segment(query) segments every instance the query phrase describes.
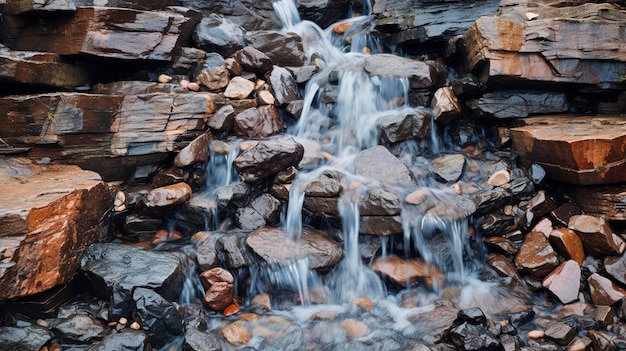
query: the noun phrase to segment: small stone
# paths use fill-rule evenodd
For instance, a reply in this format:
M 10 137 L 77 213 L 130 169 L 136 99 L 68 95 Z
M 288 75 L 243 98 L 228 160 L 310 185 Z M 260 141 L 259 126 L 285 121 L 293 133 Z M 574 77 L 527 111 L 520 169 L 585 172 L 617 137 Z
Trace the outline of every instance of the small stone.
M 362 337 L 371 334 L 371 329 L 364 323 L 355 319 L 347 319 L 340 322 L 341 326 L 345 329 L 347 337 L 353 339 Z
M 545 332 L 540 330 L 532 330 L 527 333 L 527 338 L 535 340 L 543 338 L 545 336 Z
M 562 256 L 573 259 L 581 266 L 585 258 L 585 255 L 582 242 L 579 236 L 571 230 L 567 228 L 557 228 L 550 233 L 549 240 L 554 249 Z
M 136 322 L 132 322 L 134 323 L 131 323 L 130 328 L 134 330 L 140 330 L 141 328 L 140 324 Z
M 196 91 L 196 92 L 200 90 L 200 85 L 198 83 L 194 82 L 190 82 L 189 84 L 188 82 L 187 88 L 192 91 Z
M 422 188 L 415 191 L 407 195 L 404 199 L 405 203 L 413 205 L 419 205 L 420 204 L 429 197 L 431 196 L 430 192 L 427 190 Z
M 532 12 L 527 12 L 525 15 L 526 17 L 529 21 L 534 19 L 540 16 L 539 15 L 539 14 Z
M 352 27 L 353 23 L 351 22 L 342 22 L 334 25 L 332 31 L 336 34 L 344 34 L 346 31 L 347 30 Z
M 251 338 L 250 331 L 245 326 L 235 323 L 227 325 L 221 329 L 221 333 L 225 340 L 231 344 L 236 345 L 243 345 L 248 344 Z
M 577 262 L 573 260 L 568 260 L 562 264 L 549 274 L 545 278 L 542 283 L 543 287 L 547 288 L 561 303 L 566 304 L 570 303 L 578 299 L 578 296 L 580 288 L 580 277 L 581 275 L 580 268 Z
M 128 322 L 128 321 L 125 317 L 121 317 L 118 321 L 118 323 L 122 325 L 126 325 Z
M 122 191 L 118 191 L 116 194 L 114 201 L 114 206 L 120 206 L 124 204 L 125 202 L 126 197 L 124 192 Z
M 551 340 L 555 342 L 560 345 L 564 346 L 570 343 L 577 334 L 577 330 L 564 323 L 560 322 L 553 322 L 548 325 L 546 329 L 545 334 L 546 339 Z
M 528 272 L 533 276 L 537 278 L 541 278 L 545 276 L 550 272 L 557 267 L 559 263 L 558 256 L 551 246 L 546 236 L 540 232 L 531 232 L 526 235 L 518 253 L 517 254 L 514 261 L 518 269 L 524 272 Z
M 601 256 L 612 255 L 620 255 L 626 250 L 626 244 L 623 239 L 613 233 L 611 228 L 604 218 L 590 215 L 576 215 L 571 217 L 567 227 L 577 233 L 581 239 L 586 252 L 591 255 L 597 255 Z
M 237 100 L 242 100 L 248 97 L 253 91 L 255 86 L 254 82 L 238 76 L 231 79 L 224 93 L 225 97 Z
M 49 346 L 48 351 L 62 351 L 63 349 L 62 345 L 58 343 L 54 343 Z
M 368 311 L 370 311 L 374 309 L 374 306 L 373 301 L 365 297 L 358 297 L 353 300 L 353 303 L 359 306 Z
M 179 84 L 183 89 L 188 89 L 188 86 L 190 82 L 188 80 L 184 79 L 180 81 Z
M 610 280 L 596 273 L 592 273 L 587 279 L 589 286 L 590 293 L 593 303 L 598 306 L 611 306 L 626 296 L 626 290 L 618 286 Z
M 275 97 L 272 94 L 272 93 L 266 90 L 262 90 L 257 92 L 257 98 L 259 105 L 274 105 L 276 101 Z
M 224 316 L 229 316 L 238 313 L 240 310 L 239 305 L 234 303 L 225 308 L 223 312 Z
M 251 305 L 260 305 L 266 307 L 268 311 L 272 309 L 271 303 L 271 299 L 269 295 L 265 293 L 261 293 L 262 294 L 255 295 L 252 299 L 251 301 Z
M 163 83 L 167 83 L 171 82 L 173 78 L 171 76 L 164 74 L 160 74 L 157 79 L 158 82 Z

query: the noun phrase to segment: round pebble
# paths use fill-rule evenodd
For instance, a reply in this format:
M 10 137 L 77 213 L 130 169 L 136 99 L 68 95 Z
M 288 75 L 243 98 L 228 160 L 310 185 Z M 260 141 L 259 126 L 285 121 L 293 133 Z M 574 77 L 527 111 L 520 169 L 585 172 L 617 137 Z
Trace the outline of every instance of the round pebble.
M 131 329 L 136 330 L 140 330 L 141 328 L 140 324 L 136 322 L 133 322 L 130 326 Z
M 527 337 L 530 339 L 534 339 L 534 340 L 543 338 L 545 336 L 545 332 L 540 330 L 532 330 L 527 333 Z
M 171 82 L 173 78 L 171 76 L 163 74 L 162 74 L 158 76 L 157 80 L 161 83 L 167 83 Z
M 118 321 L 120 324 L 125 325 L 129 322 L 128 321 L 125 317 L 121 317 Z
M 187 89 L 193 91 L 198 91 L 200 90 L 200 86 L 199 84 L 194 82 L 189 82 L 187 86 Z

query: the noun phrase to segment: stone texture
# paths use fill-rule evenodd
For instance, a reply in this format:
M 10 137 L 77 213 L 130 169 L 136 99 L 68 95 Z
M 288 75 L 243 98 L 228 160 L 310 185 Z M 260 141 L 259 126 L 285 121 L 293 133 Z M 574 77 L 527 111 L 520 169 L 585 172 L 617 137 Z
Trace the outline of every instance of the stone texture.
M 626 296 L 626 290 L 618 286 L 610 280 L 596 273 L 592 273 L 587 279 L 587 284 L 588 282 L 591 297 L 594 304 L 600 306 L 611 306 Z
M 572 216 L 569 222 L 568 227 L 579 235 L 582 241 L 586 252 L 591 255 L 621 255 L 626 248 L 626 244 L 622 238 L 613 233 L 611 227 L 603 218 L 589 215 Z
M 460 154 L 453 154 L 449 155 L 442 156 L 431 161 L 433 172 L 440 178 L 445 182 L 455 182 L 459 180 L 463 173 L 464 168 L 465 164 L 465 159 L 464 155 Z
M 208 145 L 212 138 L 212 135 L 209 133 L 205 133 L 200 136 L 192 141 L 177 154 L 174 160 L 174 165 L 181 168 L 192 165 L 198 163 L 205 163 L 209 161 Z
M 483 94 L 479 99 L 466 101 L 466 106 L 473 111 L 476 116 L 483 117 L 508 118 L 523 118 L 531 115 L 561 113 L 566 112 L 569 107 L 566 93 L 556 91 L 536 90 L 497 90 L 499 91 L 490 92 Z
M 257 73 L 264 74 L 272 69 L 273 63 L 271 59 L 267 55 L 251 46 L 247 46 L 240 50 L 239 50 L 232 55 L 236 62 L 238 62 L 244 70 Z
M 623 146 L 626 141 L 626 123 L 622 117 L 589 117 L 557 116 L 555 117 L 539 117 L 525 120 L 525 126 L 511 129 L 514 150 L 519 154 L 523 165 L 528 167 L 533 163 L 541 165 L 553 179 L 573 184 L 584 185 L 614 183 L 626 181 L 626 158 L 624 157 Z
M 407 109 L 409 110 L 392 111 L 384 112 L 377 118 L 376 123 L 377 127 L 380 131 L 380 136 L 383 141 L 390 143 L 395 143 L 410 139 L 424 139 L 429 136 L 431 115 L 427 110 L 421 109 Z
M 96 173 L 83 170 L 75 166 L 57 165 L 37 165 L 24 158 L 2 158 L 0 162 L 0 181 L 3 185 L 0 195 L 0 254 L 3 264 L 0 270 L 0 300 L 32 295 L 69 282 L 78 266 L 80 254 L 91 244 L 104 239 L 106 214 L 113 202 L 112 194 Z
M 174 12 L 156 11 L 143 11 L 119 8 L 93 7 L 79 7 L 72 16 L 55 17 L 38 22 L 38 25 L 24 25 L 21 18 L 8 33 L 5 44 L 14 50 L 35 51 L 43 51 L 66 55 L 85 54 L 118 59 L 144 59 L 170 61 L 172 52 L 178 48 L 187 45 L 191 35 L 191 31 L 197 22 L 192 18 Z
M 260 51 L 266 54 L 272 61 L 276 65 L 283 67 L 299 67 L 304 65 L 306 58 L 303 47 L 302 40 L 299 35 L 292 32 L 264 31 L 258 31 L 246 35 L 245 42 Z
M 215 13 L 211 13 L 206 17 L 204 17 L 196 27 L 193 33 L 193 39 L 195 46 L 208 52 L 216 52 L 224 57 L 228 57 L 238 50 L 244 48 L 244 29 L 240 26 L 221 16 Z
M 526 272 L 537 278 L 541 278 L 545 276 L 559 265 L 558 256 L 551 246 L 545 234 L 538 232 L 531 232 L 525 235 L 524 240 L 519 251 L 515 257 L 515 264 L 520 271 Z
M 233 134 L 251 138 L 263 138 L 283 131 L 283 125 L 280 119 L 279 113 L 275 106 L 271 105 L 261 106 L 247 109 L 237 114 L 234 118 Z
M 425 282 L 432 287 L 442 283 L 445 277 L 435 266 L 430 265 L 419 259 L 404 260 L 396 256 L 389 256 L 387 257 L 378 259 L 371 264 L 371 269 L 387 277 L 392 281 L 404 287 L 409 287 L 412 283 L 421 282 Z
M 324 232 L 305 227 L 299 235 L 299 240 L 294 242 L 284 230 L 277 228 L 265 227 L 256 230 L 249 234 L 246 240 L 246 243 L 254 253 L 258 255 L 266 262 L 272 264 L 277 264 L 286 263 L 290 260 L 301 258 L 306 256 L 309 260 L 309 268 L 327 271 L 331 269 L 340 261 L 343 256 L 343 252 L 340 245 L 336 242 L 328 237 Z
M 431 106 L 433 109 L 433 116 L 436 122 L 442 124 L 448 124 L 458 115 L 462 112 L 462 107 L 452 88 L 453 87 L 441 87 L 434 94 Z
M 103 324 L 87 314 L 74 314 L 53 325 L 52 329 L 56 335 L 62 335 L 63 340 L 73 343 L 92 343 L 101 339 L 106 335 L 107 329 Z
M 233 78 L 228 84 L 224 93 L 224 96 L 231 99 L 240 100 L 247 99 L 253 91 L 255 86 L 254 82 L 238 76 Z
M 201 281 L 206 290 L 205 296 L 202 303 L 209 308 L 216 311 L 221 311 L 233 303 L 234 295 L 234 278 L 231 273 L 221 268 L 217 267 L 206 271 L 200 274 Z
M 198 66 L 194 72 L 194 76 L 193 79 L 198 83 L 213 91 L 218 91 L 228 86 L 230 82 L 230 74 L 225 64 L 225 61 L 223 57 L 217 53 L 206 53 L 202 61 L 201 59 L 202 64 Z M 235 94 L 232 93 L 225 97 L 234 98 Z M 189 87 L 189 82 L 186 86 Z M 240 77 L 235 77 L 241 79 Z
M 49 53 L 37 52 L 9 51 L 0 53 L 0 80 L 8 84 L 14 83 L 23 84 L 48 86 L 58 88 L 72 88 L 89 84 L 88 75 L 86 70 L 79 66 L 66 63 L 63 63 L 59 55 Z
M 366 216 L 364 215 L 359 217 L 359 230 L 361 233 L 380 236 L 385 236 L 390 235 L 399 234 L 403 232 L 402 220 L 401 216 Z
M 359 214 L 362 216 L 390 216 L 399 215 L 401 204 L 399 198 L 395 193 L 379 187 L 375 187 L 373 188 L 368 188 L 365 193 L 360 199 L 359 204 Z
M 297 100 L 301 99 L 299 92 L 299 88 L 295 79 L 288 69 L 278 66 L 274 66 L 269 75 L 269 82 L 277 102 L 280 105 L 285 105 Z
M 57 11 L 76 11 L 76 4 L 71 0 L 36 1 L 30 0 L 31 1 L 17 0 L 9 0 L 4 7 L 3 13 L 7 15 L 16 15 L 33 11 L 48 11 L 52 12 Z
M 274 11 L 270 2 L 261 2 L 250 0 L 244 0 L 234 3 L 228 0 L 211 0 L 207 1 L 189 0 L 180 1 L 182 6 L 192 9 L 201 13 L 212 13 L 221 14 L 231 21 L 241 26 L 249 31 L 267 29 L 280 28 L 280 22 Z
M 276 174 L 280 171 L 286 169 L 291 166 L 297 166 L 304 154 L 304 149 L 302 145 L 296 142 L 293 138 L 284 136 L 266 139 L 259 141 L 257 145 L 241 152 L 233 161 L 233 165 L 245 182 L 252 183 Z
M 622 284 L 626 284 L 626 257 L 623 255 L 619 256 L 608 256 L 604 258 L 604 266 L 607 274 L 616 281 Z
M 579 264 L 573 260 L 568 260 L 560 265 L 543 279 L 542 285 L 556 297 L 561 303 L 566 304 L 576 301 L 578 299 L 578 295 L 580 288 L 580 281 L 581 273 Z
M 133 330 L 129 328 L 126 328 L 118 333 L 111 333 L 107 335 L 99 342 L 93 344 L 89 347 L 88 351 L 113 351 L 117 350 L 138 351 L 145 351 L 151 347 L 147 334 L 145 332 Z
M 577 262 L 580 267 L 585 259 L 585 255 L 582 242 L 579 236 L 573 231 L 567 228 L 556 228 L 550 233 L 549 240 L 556 252 L 565 257 L 570 258 Z
M 375 147 L 362 151 L 358 154 L 354 162 L 355 166 L 355 173 L 382 183 L 401 184 L 414 184 L 411 171 L 397 158 L 383 146 L 375 146 Z
M 574 197 L 577 203 L 586 213 L 603 215 L 609 221 L 626 221 L 626 185 L 615 184 L 610 186 L 598 186 L 576 187 L 574 191 Z M 580 209 L 579 212 L 574 214 L 580 214 Z
M 369 56 L 363 61 L 363 68 L 372 76 L 381 76 L 388 77 L 405 78 L 409 79 L 411 89 L 431 88 L 435 87 L 438 81 L 434 68 L 428 64 L 424 62 L 387 54 L 378 54 Z
M 156 216 L 164 216 L 172 213 L 183 204 L 187 202 L 191 197 L 192 189 L 187 183 L 182 182 L 150 190 L 137 204 L 135 210 L 140 214 Z
M 35 350 L 39 350 L 52 339 L 52 334 L 46 328 L 35 325 L 29 325 L 27 326 L 6 326 L 0 327 L 0 345 L 3 350 L 17 350 L 22 351 Z
M 154 347 L 161 347 L 172 341 L 175 337 L 183 334 L 183 322 L 182 317 L 172 302 L 168 301 L 151 289 L 137 287 L 133 292 L 132 298 L 133 300 L 133 311 L 137 322 L 141 325 L 143 330 L 147 333 L 150 343 Z

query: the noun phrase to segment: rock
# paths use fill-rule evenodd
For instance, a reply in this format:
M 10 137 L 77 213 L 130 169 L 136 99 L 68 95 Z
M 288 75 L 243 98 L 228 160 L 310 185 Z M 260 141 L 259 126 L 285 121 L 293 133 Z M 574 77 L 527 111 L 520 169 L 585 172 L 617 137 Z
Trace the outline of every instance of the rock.
M 626 220 L 626 210 L 623 205 L 626 198 L 626 185 L 615 184 L 610 186 L 594 186 L 576 187 L 574 190 L 574 198 L 579 207 L 578 212 L 573 211 L 572 214 L 580 214 L 581 209 L 589 214 L 601 214 L 609 221 L 622 221 Z
M 182 168 L 188 166 L 198 163 L 205 163 L 209 161 L 208 146 L 209 142 L 212 138 L 211 133 L 204 133 L 190 143 L 177 154 L 174 160 L 175 166 Z
M 192 68 L 194 68 L 198 62 L 202 62 L 203 59 L 205 59 L 207 53 L 203 50 L 193 47 L 181 47 L 179 52 L 174 55 L 172 65 L 173 72 L 177 74 L 188 74 Z M 185 79 L 179 81 L 180 86 L 189 90 L 196 91 L 192 87 L 188 86 L 196 82 L 190 82 Z
M 99 342 L 89 346 L 88 351 L 115 351 L 119 350 L 138 351 L 143 351 L 147 350 L 151 347 L 145 332 L 126 328 L 117 333 L 111 333 L 106 336 Z
M 517 90 L 511 91 L 500 90 L 483 94 L 481 98 L 467 101 L 467 106 L 479 116 L 501 118 L 523 118 L 532 115 L 567 112 L 569 106 L 566 94 L 561 92 L 528 90 L 527 91 Z
M 592 318 L 594 321 L 599 323 L 601 327 L 606 327 L 614 323 L 614 319 L 616 315 L 611 306 L 597 306 L 594 310 L 592 314 Z
M 88 344 L 101 340 L 106 334 L 108 330 L 103 324 L 86 314 L 74 314 L 53 325 L 52 328 L 56 335 L 60 335 L 67 342 L 73 343 Z
M 442 124 L 447 124 L 458 115 L 462 112 L 461 106 L 452 88 L 450 87 L 442 87 L 437 90 L 434 95 L 430 106 L 433 108 L 433 117 L 436 122 Z
M 542 285 L 556 297 L 562 304 L 567 304 L 577 300 L 580 287 L 580 281 L 581 273 L 579 264 L 574 260 L 568 260 L 560 265 L 543 279 Z
M 249 202 L 249 198 L 253 189 L 249 184 L 241 182 L 237 182 L 218 188 L 216 192 L 218 208 L 225 208 L 230 206 L 241 207 L 245 206 Z
M 285 136 L 271 138 L 262 140 L 255 146 L 241 152 L 233 161 L 233 165 L 245 182 L 252 183 L 271 176 L 291 166 L 297 166 L 304 154 L 304 149 L 302 145 L 296 142 L 293 138 Z
M 209 13 L 208 16 L 204 17 L 196 27 L 193 33 L 193 39 L 196 47 L 209 52 L 216 52 L 224 57 L 228 57 L 244 47 L 244 29 L 240 26 L 234 23 L 227 18 L 215 13 Z
M 337 197 L 305 197 L 303 203 L 303 208 L 311 213 L 312 215 L 322 217 L 329 217 L 333 218 L 338 219 L 340 218 L 339 207 L 338 208 L 339 198 Z
M 299 35 L 292 32 L 266 31 L 259 31 L 247 34 L 244 40 L 247 44 L 264 53 L 268 56 L 275 65 L 283 67 L 298 67 L 303 66 L 306 61 L 306 56 L 304 52 L 302 41 Z
M 408 319 L 412 324 L 415 331 L 412 333 L 412 337 L 423 340 L 424 342 L 433 344 L 442 342 L 444 338 L 448 333 L 450 329 L 457 317 L 459 309 L 454 306 L 451 302 L 445 301 L 436 301 L 433 309 L 428 312 L 422 313 L 416 313 L 408 316 Z
M 48 11 L 53 12 L 58 11 L 62 12 L 65 11 L 69 12 L 72 11 L 76 11 L 76 6 L 73 1 L 69 0 L 58 0 L 46 2 L 34 2 L 13 1 L 9 0 L 2 11 L 7 15 L 16 15 L 32 11 Z
M 341 179 L 336 179 L 332 173 L 324 173 L 318 178 L 308 182 L 305 186 L 304 191 L 305 196 L 314 197 L 336 197 L 340 196 L 344 189 L 341 183 L 340 184 Z
M 571 230 L 566 228 L 556 228 L 550 233 L 549 240 L 553 248 L 561 255 L 577 262 L 580 267 L 585 259 L 585 254 L 583 248 L 583 244 L 579 236 Z
M 280 218 L 281 204 L 279 200 L 269 194 L 266 193 L 261 195 L 254 199 L 251 203 L 251 207 L 261 215 L 267 222 L 271 224 L 277 222 Z
M 626 296 L 626 290 L 618 286 L 610 280 L 596 273 L 592 273 L 587 279 L 587 283 L 589 284 L 590 294 L 594 304 L 600 306 L 611 306 Z
M 80 272 L 86 277 L 95 295 L 102 299 L 110 300 L 110 314 L 113 319 L 128 315 L 130 311 L 132 290 L 137 286 L 151 288 L 169 301 L 176 301 L 182 289 L 182 264 L 176 256 L 166 252 L 147 251 L 142 249 L 118 244 L 109 243 L 107 244 L 93 244 L 86 250 L 80 259 Z
M 273 94 L 269 91 L 265 90 L 259 90 L 261 91 L 257 91 L 256 96 L 257 94 L 257 100 L 259 105 L 275 105 L 276 103 L 276 99 Z
M 187 0 L 182 0 L 181 5 L 204 14 L 213 13 L 220 14 L 235 23 L 249 31 L 278 28 L 280 27 L 280 21 L 274 11 L 271 3 L 267 2 L 260 3 L 255 1 L 247 0 L 243 0 L 235 4 L 232 3 L 227 0 L 211 0 L 207 1 Z
M 127 216 L 124 220 L 123 228 L 125 232 L 132 236 L 140 236 L 148 234 L 154 234 L 162 226 L 163 220 L 159 218 L 153 218 L 132 214 Z
M 252 138 L 263 138 L 283 131 L 283 127 L 278 110 L 272 104 L 258 107 L 246 109 L 235 116 L 234 121 L 233 133 L 236 135 Z
M 244 70 L 262 74 L 269 72 L 273 66 L 273 62 L 267 55 L 251 46 L 247 46 L 240 50 L 239 50 L 232 55 L 236 62 L 239 63 Z
M 435 266 L 430 265 L 419 259 L 404 260 L 396 256 L 390 256 L 378 259 L 371 264 L 371 269 L 387 277 L 392 281 L 404 287 L 408 287 L 412 284 L 418 282 L 425 282 L 430 286 L 437 286 L 443 282 L 445 277 Z
M 499 236 L 503 234 L 508 231 L 511 226 L 514 225 L 514 217 L 505 215 L 497 214 L 488 214 L 482 218 L 478 224 L 478 228 L 480 229 L 482 234 L 486 237 Z
M 496 188 L 492 190 L 486 190 L 478 192 L 473 195 L 473 200 L 476 205 L 476 214 L 486 214 L 498 209 L 502 208 L 511 201 L 511 194 L 507 192 L 501 188 Z
M 197 323 L 192 321 L 192 322 L 187 324 L 183 343 L 182 350 L 187 351 L 221 351 L 221 343 L 219 338 L 212 332 L 199 327 L 195 325 Z
M 224 105 L 208 118 L 207 125 L 208 127 L 221 131 L 229 131 L 232 127 L 234 123 L 235 110 L 232 105 Z
M 457 323 L 462 323 L 467 322 L 474 325 L 481 325 L 486 326 L 487 322 L 487 318 L 481 309 L 477 307 L 473 307 L 461 310 L 460 310 L 457 316 Z
M 510 174 L 507 170 L 499 170 L 493 174 L 489 177 L 487 183 L 490 185 L 495 187 L 502 186 L 509 183 L 511 179 Z
M 556 116 L 540 118 L 527 119 L 524 126 L 511 129 L 514 150 L 519 154 L 521 163 L 527 167 L 532 163 L 538 164 L 545 168 L 551 178 L 564 182 L 579 185 L 586 185 L 625 182 L 626 162 L 620 147 L 626 142 L 626 124 L 622 117 L 586 117 Z
M 141 325 L 143 330 L 147 333 L 150 343 L 154 347 L 161 347 L 169 343 L 177 336 L 183 334 L 183 322 L 182 317 L 175 306 L 153 290 L 140 287 L 134 289 L 132 297 L 133 301 L 133 313 L 137 322 Z
M 197 68 L 195 72 L 195 80 L 206 87 L 211 90 L 220 90 L 228 86 L 230 82 L 229 72 L 226 67 L 224 58 L 217 53 L 209 53 L 205 55 L 202 65 Z M 225 97 L 231 97 L 235 95 L 229 92 L 231 95 Z M 187 87 L 189 87 L 188 83 Z
M 624 254 L 620 256 L 608 256 L 604 258 L 604 267 L 608 275 L 616 281 L 623 284 L 626 284 L 626 258 Z
M 292 260 L 301 258 L 306 256 L 309 260 L 309 268 L 327 271 L 331 269 L 340 261 L 343 256 L 343 252 L 340 245 L 329 237 L 323 232 L 306 227 L 302 229 L 297 242 L 291 239 L 282 229 L 269 227 L 265 227 L 256 230 L 249 234 L 245 242 L 251 250 L 269 264 L 284 264 Z
M 410 89 L 434 88 L 438 78 L 434 72 L 434 68 L 427 63 L 398 56 L 385 54 L 368 55 L 363 62 L 363 68 L 372 76 L 379 76 L 401 78 L 405 78 L 409 79 Z
M 541 218 L 548 213 L 556 208 L 555 202 L 551 195 L 547 194 L 544 190 L 539 190 L 533 198 L 529 200 L 528 205 L 525 212 L 523 216 L 520 220 L 518 224 L 521 228 L 529 229 L 533 227 L 537 222 Z
M 570 343 L 568 346 L 567 350 L 570 351 L 582 351 L 586 350 L 591 347 L 592 341 L 589 339 L 585 338 L 575 337 Z
M 591 338 L 591 348 L 594 350 L 615 350 L 613 341 L 614 337 L 604 332 L 596 330 L 590 330 L 587 335 L 590 340 Z
M 164 168 L 159 169 L 153 177 L 151 181 L 152 185 L 156 188 L 173 184 L 185 181 L 185 177 L 184 170 L 175 166 Z M 114 204 L 117 209 L 120 206 L 125 205 L 123 200 L 118 205 L 117 200 Z M 123 194 L 123 192 L 118 192 L 118 194 Z
M 196 252 L 196 259 L 199 271 L 206 271 L 210 269 L 218 266 L 218 262 L 216 246 L 216 236 L 211 236 L 197 245 Z
M 36 50 L 66 55 L 84 54 L 117 59 L 145 59 L 163 61 L 170 61 L 172 52 L 183 46 L 187 46 L 193 27 L 197 23 L 195 19 L 172 11 L 142 11 L 129 9 L 86 6 L 78 7 L 72 16 L 59 19 L 38 20 L 38 25 L 29 25 L 15 26 L 4 42 L 15 50 L 31 51 Z
M 464 323 L 453 328 L 448 336 L 448 337 L 457 348 L 468 351 L 473 350 L 500 350 L 502 347 L 496 335 L 492 333 L 485 327 L 481 325 L 475 325 L 468 323 Z
M 171 214 L 179 207 L 191 198 L 192 188 L 186 183 L 178 183 L 150 190 L 137 204 L 135 208 L 136 211 L 141 214 L 156 216 L 163 216 L 167 214 Z
M 434 173 L 445 182 L 454 182 L 458 181 L 462 174 L 465 163 L 465 157 L 461 154 L 453 154 L 449 155 L 446 155 L 435 159 L 431 161 Z
M 285 105 L 300 99 L 299 88 L 292 74 L 285 68 L 277 66 L 274 66 L 269 76 L 269 82 L 275 97 L 279 105 Z
M 368 188 L 363 196 L 362 195 L 358 204 L 359 206 L 359 214 L 362 216 L 394 216 L 400 214 L 401 203 L 397 195 L 392 192 L 379 187 L 372 188 Z
M 357 174 L 385 184 L 414 184 L 412 174 L 408 168 L 403 163 L 384 147 L 380 145 L 360 152 L 357 156 L 354 162 L 356 175 Z
M 515 264 L 520 271 L 526 272 L 537 278 L 541 278 L 545 276 L 550 272 L 557 267 L 559 263 L 557 255 L 552 248 L 546 236 L 540 232 L 531 232 L 526 235 L 518 253 L 515 257 Z
M 550 212 L 550 218 L 552 218 L 555 223 L 561 226 L 566 227 L 569 222 L 570 218 L 574 215 L 578 215 L 582 214 L 580 209 L 577 204 L 573 204 L 568 202 L 564 203 L 554 210 Z
M 420 139 L 424 139 L 429 136 L 430 126 L 430 114 L 427 110 L 421 109 L 405 109 L 400 111 L 392 110 L 381 113 L 376 122 L 377 127 L 380 131 L 380 135 L 382 140 L 388 143 L 395 143 L 406 140 L 415 138 Z
M 486 246 L 491 252 L 495 251 L 503 254 L 510 255 L 514 255 L 519 251 L 519 247 L 512 241 L 503 237 L 499 236 L 494 236 L 485 239 L 484 241 Z
M 39 350 L 52 339 L 52 335 L 46 328 L 34 325 L 28 325 L 26 326 L 4 326 L 0 327 L 0 349 L 8 351 L 24 351 Z
M 249 343 L 251 338 L 250 332 L 247 327 L 240 323 L 235 322 L 225 326 L 221 329 L 221 333 L 224 339 L 228 342 L 233 345 L 244 345 Z
M 201 281 L 206 290 L 207 291 L 203 300 L 203 304 L 209 308 L 216 311 L 222 311 L 228 306 L 233 303 L 234 295 L 234 278 L 231 273 L 221 268 L 217 267 L 201 273 L 200 276 Z
M 37 294 L 70 281 L 79 264 L 79 257 L 88 246 L 103 239 L 105 232 L 104 224 L 113 202 L 112 194 L 97 173 L 83 170 L 75 166 L 59 165 L 38 165 L 27 159 L 21 158 L 1 158 L 0 163 L 0 182 L 4 190 L 0 193 L 0 241 L 2 265 L 0 269 L 0 301 Z
M 228 84 L 224 93 L 224 96 L 231 99 L 240 100 L 246 99 L 253 91 L 255 86 L 254 82 L 238 76 L 233 78 Z
M 245 233 L 229 233 L 218 237 L 216 244 L 216 249 L 220 260 L 228 269 L 239 269 L 250 266 L 254 263 L 244 243 L 246 237 Z
M 579 215 L 571 217 L 568 225 L 569 229 L 577 233 L 581 239 L 584 247 L 587 254 L 594 255 L 621 255 L 626 248 L 626 243 L 620 237 L 613 233 L 608 223 L 603 218 L 587 215 Z
M 346 319 L 341 321 L 340 325 L 345 329 L 346 336 L 351 339 L 364 337 L 372 333 L 372 330 L 364 323 L 358 320 L 354 319 Z
M 87 73 L 81 66 L 64 63 L 59 55 L 50 53 L 35 52 L 8 51 L 0 53 L 0 81 L 10 84 L 13 83 L 33 85 L 42 85 L 60 88 L 73 88 L 89 84 Z
M 319 71 L 318 67 L 314 65 L 306 65 L 308 66 L 296 67 L 287 67 L 288 70 L 290 70 L 296 81 L 299 84 L 307 83 L 313 76 L 313 75 Z

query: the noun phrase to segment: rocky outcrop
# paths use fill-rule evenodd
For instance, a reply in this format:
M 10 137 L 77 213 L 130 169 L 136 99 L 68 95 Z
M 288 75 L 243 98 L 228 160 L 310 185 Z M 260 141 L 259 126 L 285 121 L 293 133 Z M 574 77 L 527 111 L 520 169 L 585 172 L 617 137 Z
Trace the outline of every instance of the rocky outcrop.
M 83 170 L 75 166 L 35 164 L 25 158 L 0 159 L 0 181 L 3 185 L 3 190 L 0 194 L 0 254 L 2 261 L 0 272 L 0 301 L 36 294 L 70 281 L 79 265 L 79 257 L 86 248 L 93 243 L 103 240 L 106 236 L 106 223 L 112 202 L 112 194 L 106 185 L 95 172 Z

